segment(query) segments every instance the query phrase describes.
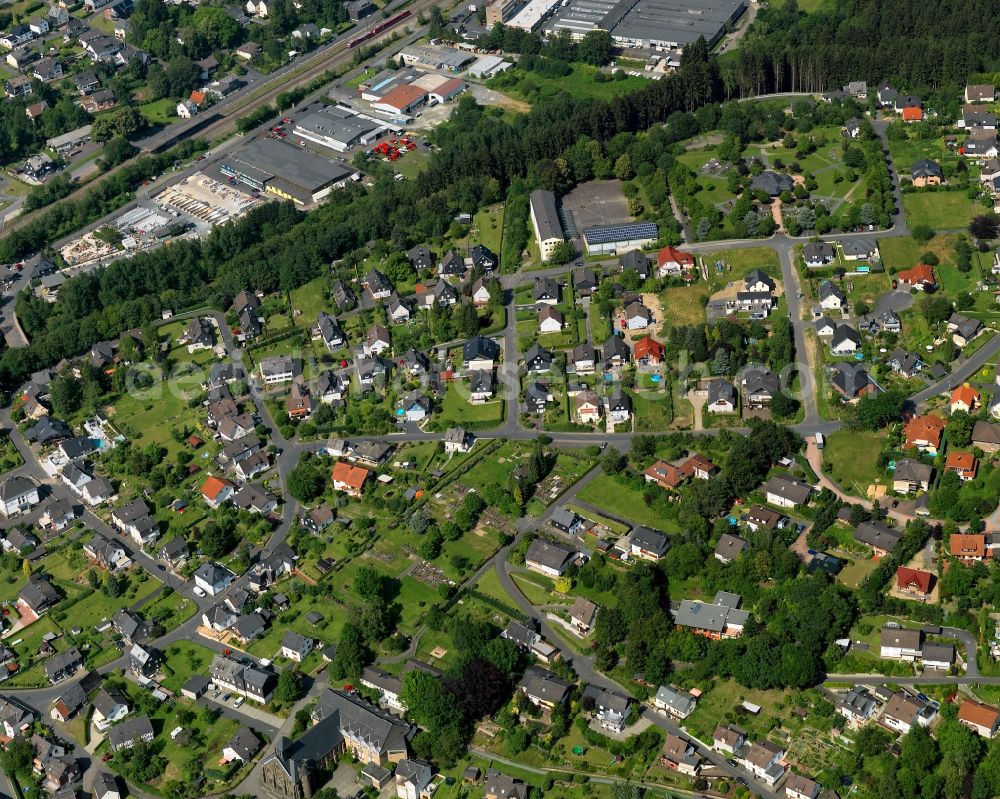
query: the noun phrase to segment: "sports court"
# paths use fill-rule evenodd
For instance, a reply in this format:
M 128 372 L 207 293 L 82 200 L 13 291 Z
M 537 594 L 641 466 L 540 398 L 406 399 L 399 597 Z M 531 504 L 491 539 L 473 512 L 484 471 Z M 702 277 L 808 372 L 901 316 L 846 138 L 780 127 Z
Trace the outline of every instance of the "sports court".
M 565 231 L 569 236 L 575 236 L 590 228 L 631 222 L 632 218 L 628 213 L 627 201 L 621 189 L 621 183 L 617 180 L 593 181 L 582 184 L 562 198 L 562 212 Z

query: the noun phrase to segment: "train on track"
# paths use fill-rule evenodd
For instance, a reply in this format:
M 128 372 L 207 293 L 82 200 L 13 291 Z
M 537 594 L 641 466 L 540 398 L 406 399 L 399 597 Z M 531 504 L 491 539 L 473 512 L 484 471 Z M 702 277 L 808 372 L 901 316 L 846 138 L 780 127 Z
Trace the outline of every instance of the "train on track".
M 373 38 L 379 34 L 412 15 L 412 10 L 405 10 L 389 18 L 374 26 L 362 34 L 351 40 L 348 45 L 349 48 L 354 48 Z

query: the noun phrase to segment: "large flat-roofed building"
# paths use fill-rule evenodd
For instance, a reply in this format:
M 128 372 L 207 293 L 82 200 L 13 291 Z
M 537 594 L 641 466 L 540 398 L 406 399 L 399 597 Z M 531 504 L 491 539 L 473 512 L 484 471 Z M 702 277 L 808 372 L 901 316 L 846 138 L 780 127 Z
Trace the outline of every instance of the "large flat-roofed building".
M 525 5 L 525 0 L 494 0 L 486 6 L 486 23 L 488 27 L 492 27 L 497 24 L 509 22 Z
M 542 261 L 548 261 L 551 257 L 555 246 L 565 240 L 562 225 L 559 217 L 554 194 L 549 191 L 540 189 L 533 192 L 530 196 L 530 216 L 536 238 L 538 243 Z
M 681 47 L 702 37 L 712 46 L 721 38 L 727 27 L 740 18 L 747 6 L 746 0 L 641 0 L 571 0 L 569 5 L 560 9 L 545 27 L 546 34 L 568 29 L 575 38 L 581 38 L 590 30 L 610 31 L 615 45 L 623 47 L 644 47 L 667 48 Z
M 267 192 L 300 204 L 319 201 L 328 195 L 333 189 L 344 185 L 354 172 L 344 164 L 319 157 L 296 147 L 272 139 L 258 138 L 226 157 L 221 167 L 222 173 L 260 191 Z
M 584 231 L 584 237 L 588 254 L 616 254 L 642 248 L 658 240 L 658 227 L 656 223 L 648 222 L 636 222 L 590 228 Z
M 537 30 L 559 4 L 560 0 L 528 0 L 527 4 L 507 23 L 511 27 L 518 28 L 530 32 Z
M 341 153 L 346 152 L 356 146 L 368 146 L 376 141 L 392 129 L 389 125 L 357 114 L 341 106 L 331 105 L 303 117 L 295 123 L 294 135 Z

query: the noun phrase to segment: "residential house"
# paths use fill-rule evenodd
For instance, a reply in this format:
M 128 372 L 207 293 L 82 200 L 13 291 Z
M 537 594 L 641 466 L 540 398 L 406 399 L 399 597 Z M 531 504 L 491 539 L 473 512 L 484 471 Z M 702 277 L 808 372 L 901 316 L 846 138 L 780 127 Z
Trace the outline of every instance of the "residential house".
M 972 445 L 986 453 L 994 453 L 1000 450 L 1000 424 L 981 421 L 976 421 L 973 426 L 972 439 Z
M 17 606 L 19 614 L 23 616 L 26 612 L 37 617 L 42 616 L 46 611 L 59 602 L 62 598 L 46 576 L 41 574 L 32 574 L 28 579 L 27 584 L 19 591 Z
M 738 608 L 742 599 L 737 595 L 719 591 L 711 604 L 695 600 L 684 600 L 670 608 L 677 628 L 686 628 L 697 634 L 716 640 L 740 637 L 750 616 L 748 611 Z
M 336 318 L 325 313 L 321 312 L 318 316 L 317 321 L 317 331 L 320 338 L 329 352 L 333 352 L 343 347 L 346 343 L 346 337 Z
M 922 159 L 915 162 L 911 165 L 910 172 L 911 180 L 915 188 L 922 188 L 928 186 L 937 186 L 941 184 L 944 178 L 942 169 L 938 163 L 929 159 Z
M 621 733 L 624 729 L 633 701 L 630 697 L 589 684 L 583 690 L 581 702 L 585 710 L 589 710 L 593 719 L 597 721 L 603 729 L 616 733 Z
M 693 255 L 670 246 L 665 246 L 657 255 L 657 277 L 678 276 L 693 271 L 696 267 L 696 262 Z
M 533 289 L 533 301 L 537 304 L 543 304 L 554 305 L 558 304 L 560 297 L 560 284 L 551 278 L 535 278 Z
M 463 364 L 468 371 L 484 370 L 492 370 L 500 354 L 500 348 L 495 340 L 479 335 L 467 341 L 463 346 Z
M 767 407 L 773 397 L 780 389 L 779 381 L 777 375 L 767 367 L 750 365 L 743 370 L 741 383 L 743 394 L 744 406 L 752 409 Z
M 129 701 L 125 694 L 116 688 L 102 685 L 94 696 L 92 703 L 93 707 L 92 722 L 99 731 L 104 732 L 114 724 L 119 722 L 129 714 L 130 710 Z
M 629 421 L 632 411 L 632 401 L 631 396 L 626 393 L 620 387 L 616 387 L 607 399 L 608 414 L 612 422 L 616 424 L 621 424 Z
M 215 596 L 222 593 L 233 581 L 234 575 L 226 568 L 215 562 L 205 562 L 194 573 L 195 586 L 201 589 L 209 596 Z
M 140 741 L 147 743 L 151 743 L 154 737 L 154 730 L 148 717 L 144 715 L 129 718 L 114 726 L 108 732 L 107 737 L 111 748 L 113 752 L 130 749 Z
M 50 656 L 43 662 L 44 670 L 47 678 L 51 684 L 55 684 L 76 674 L 83 665 L 83 657 L 75 646 L 67 650 Z
M 734 752 L 734 759 L 755 777 L 769 786 L 775 786 L 785 775 L 785 768 L 783 762 L 785 751 L 765 740 L 756 742 Z
M 706 408 L 710 413 L 725 414 L 735 413 L 737 409 L 736 404 L 736 394 L 734 386 L 726 379 L 715 379 L 708 383 L 708 394 Z
M 713 734 L 713 744 L 712 748 L 718 751 L 732 754 L 743 747 L 746 741 L 746 734 L 734 727 L 727 725 L 718 725 Z
M 635 527 L 629 537 L 629 554 L 640 559 L 656 562 L 665 555 L 669 545 L 669 539 L 661 533 L 642 527 Z
M 471 295 L 473 303 L 476 307 L 485 307 L 491 302 L 492 298 L 484 277 L 479 277 L 471 287 Z
M 627 329 L 631 330 L 644 329 L 653 324 L 654 318 L 652 313 L 640 300 L 635 300 L 626 306 L 624 313 Z
M 544 305 L 539 312 L 538 316 L 539 328 L 539 333 L 543 334 L 548 333 L 557 333 L 561 331 L 565 325 L 565 321 L 561 312 L 549 305 Z
M 660 762 L 669 769 L 673 770 L 690 777 L 694 777 L 698 775 L 701 765 L 701 760 L 694 745 L 681 737 L 672 733 L 667 733 L 660 757 Z
M 247 658 L 239 661 L 225 655 L 215 655 L 209 668 L 209 677 L 215 685 L 261 704 L 265 704 L 269 701 L 277 684 L 277 675 Z
M 886 705 L 882 718 L 882 722 L 891 729 L 903 734 L 908 733 L 915 724 L 928 726 L 934 715 L 928 704 L 915 696 L 900 692 L 895 692 Z
M 874 714 L 878 704 L 865 686 L 854 686 L 846 695 L 837 707 L 837 712 L 848 720 L 852 725 L 857 726 L 865 724 Z
M 649 259 L 640 250 L 632 250 L 624 254 L 619 257 L 620 272 L 633 271 L 637 273 L 641 280 L 647 280 L 651 275 L 651 268 Z
M 430 799 L 437 785 L 433 783 L 433 770 L 430 765 L 422 761 L 406 759 L 399 762 L 396 767 L 395 776 L 396 795 L 397 799 Z
M 296 662 L 302 662 L 313 648 L 314 644 L 313 639 L 303 636 L 296 632 L 290 630 L 285 632 L 282 639 L 280 656 Z
M 767 502 L 780 507 L 794 508 L 808 503 L 813 492 L 812 486 L 793 478 L 778 475 L 769 479 L 763 488 Z
M 258 369 L 261 379 L 266 386 L 276 385 L 293 380 L 299 372 L 298 365 L 291 356 L 273 356 L 261 359 Z
M 899 566 L 896 573 L 896 586 L 898 590 L 915 596 L 919 598 L 925 598 L 930 594 L 934 576 L 929 572 L 903 566 Z
M 440 262 L 438 268 L 438 274 L 442 277 L 460 277 L 464 275 L 467 270 L 465 260 L 456 250 L 450 250 L 445 253 Z
M 797 774 L 792 773 L 788 775 L 785 784 L 785 794 L 788 799 L 818 799 L 821 789 L 820 784 L 813 780 Z
M 665 355 L 665 346 L 648 335 L 634 342 L 634 356 L 636 363 L 645 366 L 656 366 L 663 362 Z
M 842 311 L 847 306 L 847 299 L 845 295 L 838 285 L 827 279 L 821 282 L 818 289 L 818 294 L 820 302 L 820 306 L 825 310 L 832 311 Z
M 360 498 L 364 484 L 370 473 L 367 469 L 347 463 L 339 460 L 334 466 L 331 473 L 331 479 L 335 490 L 342 491 L 353 497 Z
M 241 727 L 228 742 L 222 752 L 222 758 L 225 763 L 230 763 L 236 761 L 247 764 L 261 750 L 262 744 L 253 731 L 246 727 Z
M 950 398 L 950 409 L 953 414 L 957 411 L 964 411 L 971 414 L 981 402 L 981 396 L 980 392 L 969 384 L 966 383 L 955 388 L 952 392 Z
M 833 246 L 829 243 L 821 241 L 804 244 L 802 253 L 806 266 L 810 268 L 819 268 L 829 265 L 834 259 L 835 255 Z
M 536 342 L 527 351 L 524 356 L 525 367 L 528 372 L 546 372 L 550 370 L 554 359 L 552 353 L 545 349 Z
M 718 542 L 714 552 L 714 557 L 724 564 L 728 564 L 734 560 L 743 552 L 747 545 L 746 541 L 738 536 L 733 535 L 729 533 L 723 533 Z
M 538 537 L 534 539 L 529 546 L 525 556 L 525 566 L 530 570 L 535 571 L 550 577 L 556 578 L 562 575 L 571 563 L 575 562 L 579 554 L 576 548 L 564 544 Z
M 0 481 L 0 512 L 6 519 L 17 516 L 28 511 L 40 502 L 38 487 L 32 479 L 22 475 L 15 475 Z
M 993 739 L 1000 730 L 1000 713 L 997 709 L 970 699 L 963 699 L 960 705 L 958 713 L 958 720 L 983 737 Z
M 235 485 L 227 479 L 214 476 L 209 476 L 203 484 L 201 490 L 202 496 L 206 503 L 212 508 L 216 508 L 222 505 L 230 499 L 235 492 Z
M 917 417 L 913 417 L 904 425 L 905 445 L 908 448 L 914 447 L 921 451 L 935 456 L 940 447 L 944 430 L 946 426 L 946 421 L 935 413 Z
M 660 686 L 652 700 L 653 706 L 671 717 L 681 720 L 688 718 L 696 708 L 697 700 L 691 693 L 683 691 L 671 685 Z
M 493 397 L 494 391 L 494 378 L 492 370 L 476 370 L 469 373 L 469 402 L 472 404 L 480 404 L 484 403 Z
M 113 573 L 128 568 L 132 565 L 132 561 L 122 546 L 118 542 L 99 533 L 94 533 L 90 540 L 83 545 L 83 552 L 90 560 L 101 568 Z
M 577 374 L 591 374 L 595 369 L 598 356 L 597 352 L 592 344 L 588 341 L 583 341 L 570 352 L 569 359 L 573 365 Z
M 947 325 L 948 331 L 952 333 L 953 342 L 959 347 L 963 347 L 977 335 L 982 328 L 982 321 L 968 318 L 954 312 L 949 319 Z
M 880 637 L 880 657 L 885 658 L 913 662 L 920 658 L 923 642 L 921 630 L 901 628 L 897 626 L 887 626 L 882 629 Z
M 572 684 L 558 677 L 548 670 L 531 665 L 526 671 L 518 686 L 519 691 L 534 705 L 549 709 L 565 703 L 568 698 L 572 688 Z
M 965 481 L 973 480 L 976 476 L 978 463 L 976 458 L 972 453 L 949 449 L 945 465 L 945 471 L 953 471 L 958 474 L 960 480 Z
M 933 267 L 926 264 L 919 264 L 912 268 L 898 272 L 896 276 L 895 281 L 897 287 L 903 289 L 913 288 L 921 291 L 932 290 L 937 287 L 936 276 L 935 278 Z
M 573 626 L 578 635 L 584 636 L 589 634 L 593 628 L 595 619 L 598 611 L 598 606 L 588 599 L 581 597 L 577 597 L 570 611 L 570 619 Z
M 902 533 L 878 521 L 865 521 L 855 529 L 853 536 L 854 540 L 870 547 L 873 551 L 874 557 L 881 558 L 895 551 L 901 540 Z
M 866 367 L 856 362 L 848 361 L 843 361 L 834 364 L 831 368 L 831 385 L 844 400 L 849 403 L 855 403 L 865 395 L 882 392 L 882 388 L 871 376 Z
M 831 353 L 835 355 L 849 355 L 855 353 L 861 346 L 861 338 L 859 333 L 852 327 L 846 324 L 839 324 L 835 329 L 831 341 Z
M 893 490 L 899 493 L 913 493 L 919 491 L 927 491 L 933 471 L 932 466 L 910 459 L 904 459 L 897 461 L 893 476 Z

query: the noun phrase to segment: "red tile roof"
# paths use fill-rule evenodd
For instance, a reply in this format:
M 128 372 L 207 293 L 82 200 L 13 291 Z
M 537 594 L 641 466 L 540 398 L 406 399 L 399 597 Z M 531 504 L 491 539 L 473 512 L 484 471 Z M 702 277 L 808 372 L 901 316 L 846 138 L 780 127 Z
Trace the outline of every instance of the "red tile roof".
M 897 587 L 901 589 L 907 589 L 911 587 L 917 588 L 920 592 L 925 594 L 929 593 L 933 577 L 931 573 L 906 567 L 899 567 L 896 574 L 897 580 Z
M 985 554 L 985 536 L 982 534 L 963 534 L 955 533 L 950 536 L 949 547 L 950 554 L 959 558 L 982 558 Z
M 975 404 L 979 402 L 981 396 L 979 391 L 968 384 L 964 384 L 953 390 L 950 400 L 951 404 L 962 403 L 971 409 Z
M 210 476 L 206 480 L 203 485 L 201 490 L 204 497 L 210 500 L 215 501 L 223 489 L 227 487 L 232 487 L 233 483 L 228 480 L 214 476 Z
M 685 252 L 668 245 L 659 252 L 657 260 L 658 266 L 662 267 L 665 263 L 674 262 L 679 264 L 684 268 L 694 268 L 695 264 L 695 260 L 692 254 Z
M 907 422 L 904 428 L 907 446 L 917 446 L 919 442 L 926 442 L 936 449 L 940 444 L 942 434 L 947 422 L 942 418 L 934 414 L 928 414 L 920 417 L 914 417 Z
M 913 285 L 922 284 L 936 285 L 936 282 L 933 269 L 930 265 L 924 264 L 919 264 L 910 269 L 900 271 L 897 275 L 897 280 L 901 283 L 905 283 Z
M 333 481 L 344 484 L 355 490 L 360 491 L 364 484 L 369 474 L 368 470 L 361 467 L 349 464 L 345 462 L 339 461 L 334 466 L 332 470 L 331 477 Z
M 902 119 L 905 121 L 919 121 L 923 119 L 922 109 L 914 106 L 910 107 L 904 108 L 902 112 Z
M 634 351 L 634 356 L 637 360 L 641 358 L 647 357 L 651 360 L 662 361 L 665 353 L 665 346 L 648 335 L 635 342 Z

